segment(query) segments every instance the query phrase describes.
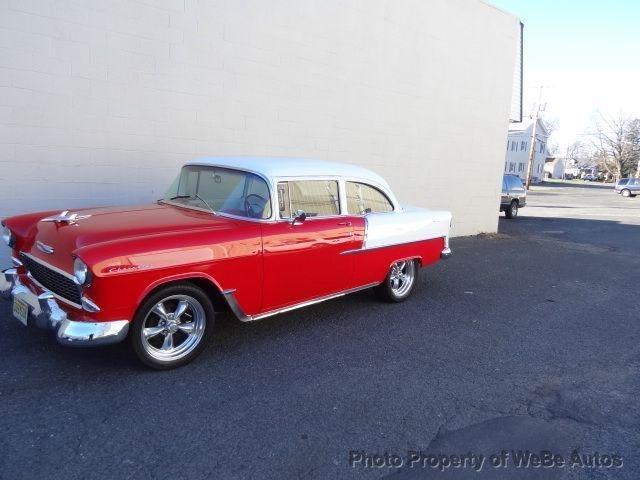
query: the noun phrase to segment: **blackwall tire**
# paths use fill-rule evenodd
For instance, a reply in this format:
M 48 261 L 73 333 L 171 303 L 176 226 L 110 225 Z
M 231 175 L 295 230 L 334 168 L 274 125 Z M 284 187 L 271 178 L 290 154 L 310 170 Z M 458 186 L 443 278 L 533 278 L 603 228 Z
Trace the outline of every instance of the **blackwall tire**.
M 511 219 L 517 217 L 518 213 L 518 202 L 515 200 L 513 200 L 510 205 L 505 211 L 505 214 L 506 218 Z
M 212 331 L 215 318 L 215 312 L 212 302 L 203 290 L 189 283 L 168 286 L 159 290 L 148 297 L 137 311 L 129 335 L 132 347 L 137 356 L 145 365 L 158 370 L 165 370 L 180 367 L 190 362 L 202 352 Z

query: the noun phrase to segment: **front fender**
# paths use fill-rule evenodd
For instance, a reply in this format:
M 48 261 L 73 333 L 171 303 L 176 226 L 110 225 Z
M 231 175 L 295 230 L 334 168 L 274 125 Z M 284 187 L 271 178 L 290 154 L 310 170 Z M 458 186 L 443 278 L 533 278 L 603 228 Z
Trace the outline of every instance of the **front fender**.
M 107 305 L 111 315 L 117 314 L 124 318 L 132 319 L 138 305 L 152 290 L 165 283 L 193 278 L 205 279 L 221 290 L 235 289 L 237 298 L 245 311 L 256 312 L 260 309 L 262 272 L 261 251 L 262 245 L 259 225 L 225 232 L 224 237 L 206 229 L 201 229 L 178 233 L 174 232 L 109 241 L 80 248 L 73 252 L 90 267 L 93 274 L 93 281 L 87 289 L 87 295 L 102 308 Z

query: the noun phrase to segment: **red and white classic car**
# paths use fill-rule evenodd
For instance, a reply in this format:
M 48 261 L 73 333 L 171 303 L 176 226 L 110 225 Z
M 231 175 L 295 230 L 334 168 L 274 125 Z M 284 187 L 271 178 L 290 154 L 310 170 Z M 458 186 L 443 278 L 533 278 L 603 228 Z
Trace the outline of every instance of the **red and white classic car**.
M 450 213 L 401 206 L 385 181 L 375 173 L 353 165 L 297 159 L 230 157 L 200 159 L 186 164 L 164 198 L 150 205 L 43 212 L 16 216 L 3 220 L 3 238 L 12 250 L 13 267 L 0 274 L 0 293 L 13 302 L 13 315 L 23 323 L 54 330 L 60 344 L 75 346 L 102 345 L 121 341 L 128 337 L 135 352 L 144 363 L 159 370 L 188 363 L 201 351 L 213 327 L 215 312 L 226 310 L 242 321 L 256 320 L 373 286 L 379 297 L 392 303 L 404 300 L 413 290 L 418 269 L 449 256 Z

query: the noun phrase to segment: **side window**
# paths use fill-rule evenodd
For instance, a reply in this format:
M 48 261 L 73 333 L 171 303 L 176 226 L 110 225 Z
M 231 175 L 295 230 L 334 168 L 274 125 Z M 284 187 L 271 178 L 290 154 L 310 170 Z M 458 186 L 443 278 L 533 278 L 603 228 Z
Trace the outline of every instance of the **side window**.
M 384 213 L 393 211 L 393 207 L 386 195 L 379 190 L 369 185 L 356 182 L 346 182 L 347 210 L 349 214 Z
M 625 179 L 627 178 L 623 179 L 622 178 L 619 182 L 619 185 L 627 185 L 629 183 L 629 179 Z
M 278 202 L 280 218 L 291 218 L 292 214 L 299 210 L 304 211 L 308 217 L 318 217 L 336 215 L 340 214 L 339 203 L 338 182 L 334 180 L 304 180 L 300 181 L 279 182 L 277 187 L 278 193 Z

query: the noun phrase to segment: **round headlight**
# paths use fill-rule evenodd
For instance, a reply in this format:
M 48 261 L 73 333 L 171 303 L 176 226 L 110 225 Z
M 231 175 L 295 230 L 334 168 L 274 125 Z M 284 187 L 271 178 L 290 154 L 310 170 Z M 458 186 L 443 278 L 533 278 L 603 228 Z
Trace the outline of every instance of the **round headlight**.
M 8 246 L 13 247 L 15 244 L 15 237 L 13 233 L 11 232 L 9 228 L 3 225 L 2 228 L 2 237 L 4 241 Z
M 90 272 L 88 266 L 79 258 L 74 259 L 74 275 L 76 280 L 78 284 L 83 285 L 89 283 L 90 277 Z

